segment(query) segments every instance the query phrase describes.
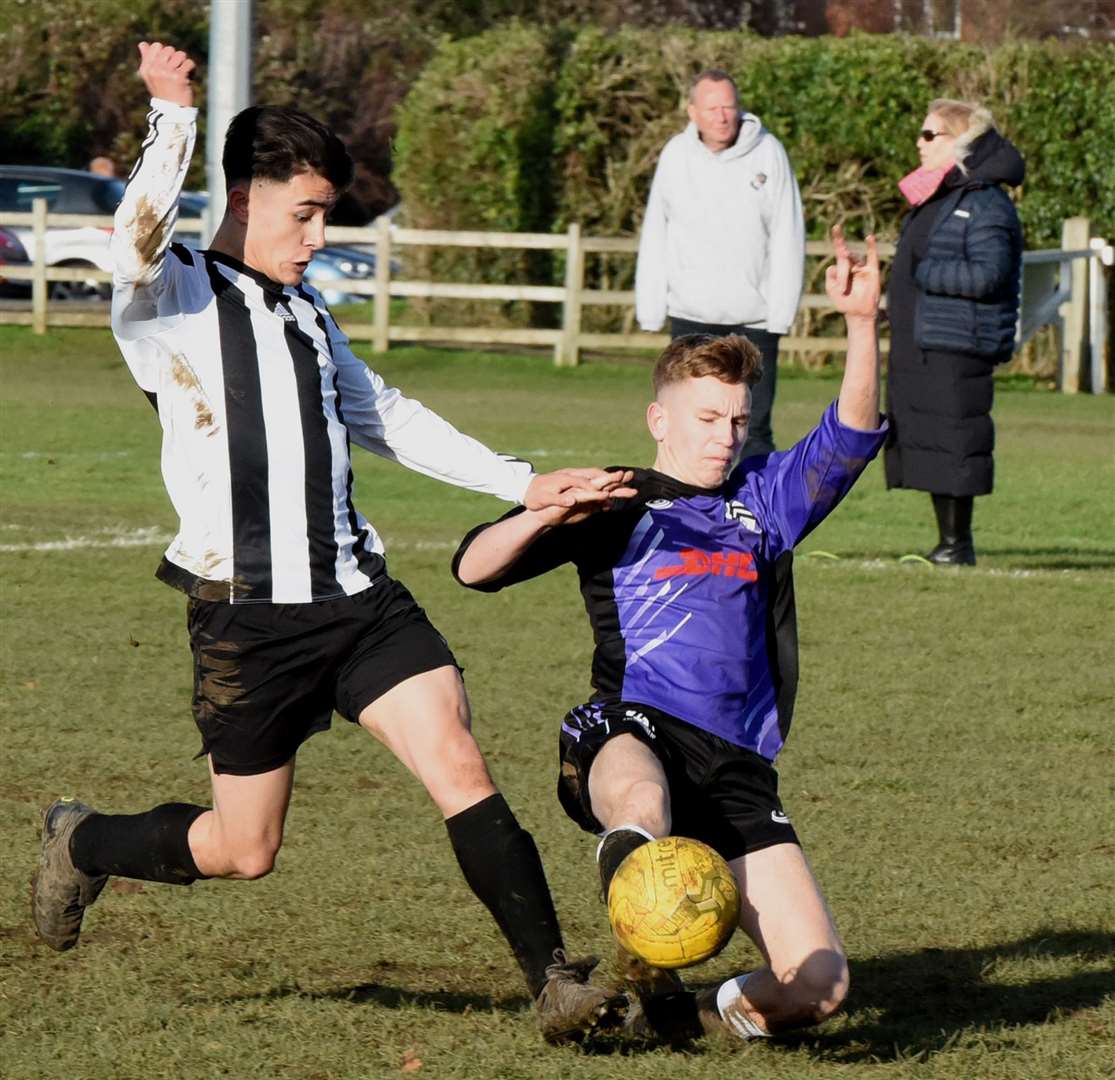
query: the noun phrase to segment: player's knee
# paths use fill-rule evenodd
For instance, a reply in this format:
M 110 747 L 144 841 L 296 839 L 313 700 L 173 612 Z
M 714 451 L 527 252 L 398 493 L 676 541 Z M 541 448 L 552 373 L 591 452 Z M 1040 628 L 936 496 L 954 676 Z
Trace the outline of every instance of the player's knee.
M 785 1015 L 787 1026 L 807 1026 L 821 1022 L 838 1012 L 846 999 L 850 986 L 850 976 L 846 958 L 840 953 L 826 949 L 808 958 L 789 981 L 783 984 L 786 992 Z
M 463 728 L 456 731 L 451 738 L 446 739 L 439 749 L 437 767 L 431 770 L 440 776 L 442 783 L 464 792 L 490 790 L 492 782 L 489 770 L 477 743 L 471 733 Z
M 279 847 L 278 842 L 264 840 L 256 844 L 230 853 L 234 877 L 246 880 L 255 880 L 270 874 L 274 868 Z
M 639 823 L 656 837 L 668 834 L 670 827 L 669 801 L 667 792 L 658 782 L 651 780 L 640 780 L 627 786 L 616 800 L 618 813 L 617 818 L 625 822 Z
M 237 857 L 234 861 L 234 875 L 238 878 L 245 880 L 255 880 L 270 874 L 274 868 L 275 858 L 274 853 L 248 853 Z
M 847 997 L 850 986 L 850 980 L 847 963 L 843 961 L 838 971 L 834 972 L 832 977 L 825 980 L 813 989 L 814 1009 L 815 1022 L 823 1021 L 839 1011 Z

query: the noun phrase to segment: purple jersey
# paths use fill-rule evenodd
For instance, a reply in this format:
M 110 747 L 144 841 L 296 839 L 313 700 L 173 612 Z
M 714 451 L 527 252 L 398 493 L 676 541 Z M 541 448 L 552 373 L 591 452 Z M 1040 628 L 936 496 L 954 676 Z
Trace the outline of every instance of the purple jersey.
M 857 431 L 838 422 L 835 403 L 826 410 L 819 425 L 791 449 L 744 460 L 719 489 L 699 489 L 650 470 L 636 470 L 637 496 L 615 510 L 542 534 L 503 576 L 478 587 L 491 592 L 569 561 L 576 563 L 596 643 L 593 664 L 594 701 L 646 704 L 774 761 L 785 740 L 786 725 L 781 723 L 768 637 L 768 589 L 774 560 L 797 544 L 832 511 L 882 445 L 887 430 Z M 462 541 L 454 567 L 473 537 L 486 526 L 481 526 Z

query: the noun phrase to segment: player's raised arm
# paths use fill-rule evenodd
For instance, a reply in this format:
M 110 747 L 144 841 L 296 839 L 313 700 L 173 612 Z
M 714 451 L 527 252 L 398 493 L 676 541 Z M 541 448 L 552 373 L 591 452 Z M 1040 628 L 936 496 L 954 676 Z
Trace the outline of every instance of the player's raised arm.
M 761 496 L 769 535 L 776 538 L 775 553 L 793 548 L 835 508 L 880 449 L 887 430 L 885 421 L 879 416 L 879 360 L 876 323 L 880 294 L 880 273 L 875 237 L 866 238 L 867 257 L 852 254 L 838 225 L 832 231 L 837 261 L 826 270 L 826 291 L 835 309 L 846 317 L 848 348 L 843 379 L 835 406 L 825 411 L 820 424 L 787 451 L 774 454 L 757 483 L 757 494 Z
M 844 375 L 838 400 L 838 418 L 843 425 L 860 430 L 875 430 L 879 423 L 879 357 L 876 325 L 880 294 L 880 272 L 876 241 L 874 235 L 866 237 L 867 257 L 855 256 L 849 251 L 841 228 L 838 224 L 832 230 L 837 262 L 826 271 L 826 291 L 835 308 L 843 314 L 847 323 L 848 347 Z
M 178 198 L 190 163 L 196 132 L 196 110 L 193 106 L 193 89 L 189 79 L 195 63 L 181 50 L 156 42 L 142 42 L 138 45 L 141 60 L 138 72 L 152 98 L 148 132 L 115 215 L 112 248 L 115 287 L 120 297 L 114 297 L 114 328 L 120 331 L 124 309 L 133 302 L 135 288 L 157 284 L 163 272 L 165 256 L 177 217 Z

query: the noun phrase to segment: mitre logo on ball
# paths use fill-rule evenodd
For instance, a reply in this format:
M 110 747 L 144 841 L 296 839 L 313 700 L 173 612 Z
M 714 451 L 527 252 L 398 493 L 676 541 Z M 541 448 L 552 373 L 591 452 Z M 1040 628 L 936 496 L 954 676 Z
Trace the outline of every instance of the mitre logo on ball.
M 607 900 L 609 918 L 616 938 L 623 948 L 656 968 L 683 968 L 705 961 L 723 949 L 738 924 L 741 900 L 736 880 L 725 860 L 709 846 L 686 837 L 666 837 L 642 845 L 630 853 L 620 865 L 610 885 Z

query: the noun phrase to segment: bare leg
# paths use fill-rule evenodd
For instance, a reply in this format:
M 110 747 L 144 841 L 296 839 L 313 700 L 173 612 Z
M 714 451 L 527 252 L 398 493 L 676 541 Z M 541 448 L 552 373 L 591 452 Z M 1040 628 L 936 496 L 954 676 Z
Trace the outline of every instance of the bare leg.
M 603 896 L 606 900 L 612 878 L 627 855 L 646 842 L 646 833 L 655 838 L 668 835 L 671 827 L 670 800 L 668 782 L 658 757 L 640 739 L 625 733 L 610 739 L 596 755 L 589 772 L 589 790 L 593 813 L 607 831 L 596 852 Z M 673 993 L 682 989 L 681 979 L 675 973 L 656 968 L 617 947 L 616 969 L 628 991 L 643 1001 L 654 996 Z
M 358 722 L 385 745 L 424 786 L 443 815 L 447 819 L 497 792 L 470 728 L 471 722 L 469 707 L 461 678 L 455 668 L 447 666 L 404 680 L 361 711 Z
M 835 1013 L 848 992 L 849 976 L 844 948 L 821 891 L 801 848 L 793 844 L 781 844 L 735 859 L 730 863 L 741 888 L 741 927 L 752 939 L 768 963 L 747 976 L 740 995 L 722 1013 L 730 1027 L 734 1010 L 742 1014 L 764 1032 L 772 1033 L 814 1024 Z
M 470 713 L 461 678 L 455 668 L 447 666 L 406 679 L 360 712 L 359 723 L 389 748 L 422 784 L 445 817 L 450 840 L 468 885 L 490 912 L 515 955 L 536 1003 L 544 1037 L 554 1044 L 576 1039 L 599 1025 L 614 1025 L 624 1001 L 618 993 L 588 984 L 587 977 L 596 960 L 570 961 L 566 958 L 559 925 L 537 849 L 530 834 L 521 828 L 494 784 L 470 729 Z
M 593 813 L 607 830 L 627 825 L 636 825 L 657 837 L 668 835 L 671 825 L 670 803 L 668 783 L 659 759 L 643 742 L 629 734 L 623 734 L 609 740 L 596 755 L 589 774 L 589 790 Z
M 192 822 L 188 835 L 190 849 L 199 870 L 206 876 L 245 879 L 259 878 L 270 872 L 282 841 L 284 823 L 290 800 L 294 773 L 294 758 L 279 768 L 262 774 L 243 776 L 214 772 L 210 759 L 210 771 L 214 807 Z

